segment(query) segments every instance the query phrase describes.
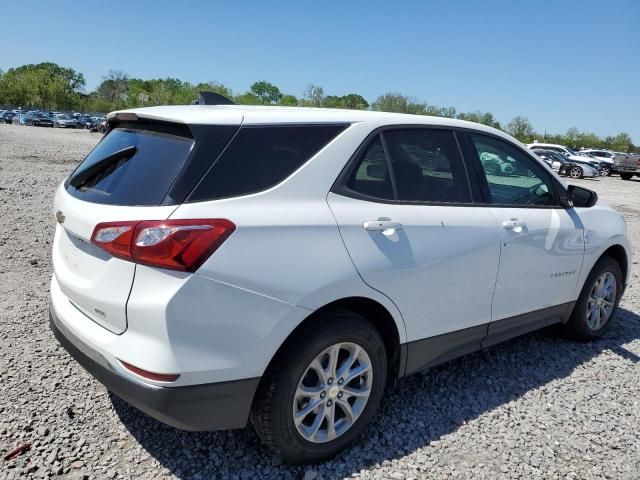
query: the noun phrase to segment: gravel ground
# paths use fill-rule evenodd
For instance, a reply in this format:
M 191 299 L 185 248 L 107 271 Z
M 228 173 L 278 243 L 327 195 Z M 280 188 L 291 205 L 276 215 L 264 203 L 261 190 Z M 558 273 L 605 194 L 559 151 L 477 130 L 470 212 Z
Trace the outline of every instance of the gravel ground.
M 112 396 L 77 365 L 56 342 L 48 327 L 47 298 L 51 272 L 50 251 L 54 224 L 51 207 L 54 189 L 101 136 L 90 132 L 0 125 L 0 374 L 0 450 L 3 454 L 27 442 L 31 449 L 10 460 L 0 459 L 0 479 L 40 477 L 85 478 L 317 478 L 545 478 L 580 479 L 595 478 L 640 479 L 640 298 L 637 263 L 632 266 L 631 284 L 621 304 L 616 326 L 605 339 L 585 345 L 558 338 L 549 330 L 525 336 L 402 380 L 386 398 L 365 439 L 332 461 L 311 467 L 287 467 L 262 446 L 251 429 L 229 432 L 187 433 L 164 426 Z M 576 182 L 598 191 L 600 198 L 625 213 L 632 238 L 640 247 L 640 182 L 612 178 Z

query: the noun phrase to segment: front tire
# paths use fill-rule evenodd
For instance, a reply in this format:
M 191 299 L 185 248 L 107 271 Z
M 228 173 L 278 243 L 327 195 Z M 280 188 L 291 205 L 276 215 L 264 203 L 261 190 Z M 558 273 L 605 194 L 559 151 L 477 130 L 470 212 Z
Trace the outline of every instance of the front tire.
M 628 173 L 620 173 L 620 178 L 621 176 L 622 180 L 631 180 L 632 176 L 632 174 Z
M 595 340 L 601 337 L 610 328 L 616 313 L 623 289 L 623 275 L 619 263 L 611 257 L 606 256 L 599 259 L 586 280 L 571 317 L 564 327 L 567 334 L 575 339 L 585 341 Z
M 385 345 L 378 331 L 363 316 L 347 311 L 336 311 L 316 318 L 291 339 L 270 367 L 261 384 L 252 409 L 251 420 L 258 435 L 267 446 L 292 464 L 315 463 L 330 458 L 351 444 L 363 433 L 379 406 L 387 380 L 387 359 Z

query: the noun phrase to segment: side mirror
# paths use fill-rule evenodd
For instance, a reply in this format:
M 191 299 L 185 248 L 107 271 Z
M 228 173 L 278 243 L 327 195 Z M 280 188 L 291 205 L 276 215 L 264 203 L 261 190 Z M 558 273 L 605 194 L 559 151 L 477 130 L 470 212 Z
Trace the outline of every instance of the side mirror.
M 597 203 L 598 197 L 596 192 L 588 189 L 573 185 L 569 185 L 567 191 L 567 201 L 573 205 L 571 206 L 587 208 L 593 207 Z M 562 204 L 562 197 L 561 202 Z

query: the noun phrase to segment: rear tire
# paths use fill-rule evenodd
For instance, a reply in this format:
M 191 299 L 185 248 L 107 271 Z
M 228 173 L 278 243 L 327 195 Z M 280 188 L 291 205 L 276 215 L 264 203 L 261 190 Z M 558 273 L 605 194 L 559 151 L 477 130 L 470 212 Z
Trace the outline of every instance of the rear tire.
M 564 331 L 571 337 L 578 340 L 589 341 L 599 339 L 611 327 L 616 313 L 623 289 L 623 276 L 621 268 L 617 261 L 610 257 L 604 256 L 598 260 L 586 280 L 580 295 L 569 320 L 564 326 Z
M 631 179 L 633 175 L 629 173 L 620 173 L 620 178 L 621 176 L 622 180 L 629 180 Z
M 319 462 L 333 456 L 354 442 L 364 431 L 378 408 L 386 385 L 387 361 L 385 345 L 380 335 L 373 325 L 358 314 L 343 310 L 330 312 L 310 323 L 293 337 L 270 366 L 259 388 L 251 413 L 251 421 L 258 435 L 265 444 L 288 462 L 296 464 Z
M 569 171 L 569 175 L 571 178 L 578 179 L 583 178 L 583 171 L 581 167 L 574 166 L 572 167 L 571 167 Z

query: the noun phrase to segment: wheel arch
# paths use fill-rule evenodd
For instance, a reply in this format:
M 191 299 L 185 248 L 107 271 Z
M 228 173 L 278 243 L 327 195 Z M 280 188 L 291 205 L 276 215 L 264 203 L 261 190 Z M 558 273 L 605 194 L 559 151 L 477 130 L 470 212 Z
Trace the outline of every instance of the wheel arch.
M 290 343 L 296 340 L 309 325 L 319 321 L 326 313 L 338 310 L 354 312 L 362 316 L 378 330 L 384 342 L 389 363 L 388 380 L 388 385 L 393 385 L 398 378 L 403 376 L 406 359 L 406 352 L 401 347 L 401 334 L 397 323 L 390 311 L 381 303 L 368 297 L 352 296 L 338 299 L 326 304 L 309 314 L 284 340 L 270 360 L 262 377 L 267 377 L 272 366 Z
M 628 266 L 629 260 L 626 250 L 623 246 L 619 244 L 615 244 L 607 248 L 598 259 L 598 260 L 604 256 L 608 256 L 614 259 L 619 264 L 622 271 L 625 284 L 627 280 L 629 265 Z

